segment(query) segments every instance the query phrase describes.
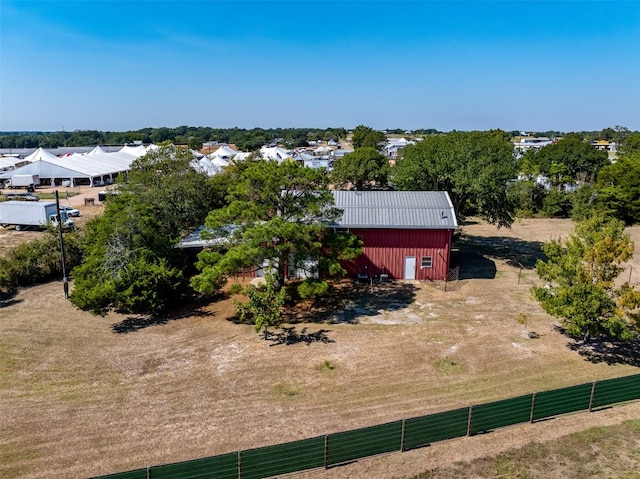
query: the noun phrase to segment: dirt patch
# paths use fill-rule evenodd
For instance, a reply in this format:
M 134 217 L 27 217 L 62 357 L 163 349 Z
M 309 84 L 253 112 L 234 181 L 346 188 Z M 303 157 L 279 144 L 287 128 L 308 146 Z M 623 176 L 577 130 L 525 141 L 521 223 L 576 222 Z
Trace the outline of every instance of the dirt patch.
M 525 257 L 538 256 L 539 243 L 572 230 L 570 221 L 527 220 L 506 231 L 480 223 L 466 225 L 464 241 L 458 248 L 458 261 L 465 278 L 455 283 L 394 283 L 369 286 L 348 282 L 338 285 L 329 302 L 289 311 L 288 324 L 267 341 L 253 331 L 253 325 L 235 323 L 230 299 L 204 304 L 194 302 L 190 307 L 158 320 L 112 314 L 102 319 L 77 310 L 63 296 L 60 282 L 27 289 L 0 304 L 0 423 L 0 477 L 43 478 L 84 477 L 185 460 L 316 436 L 590 381 L 636 373 L 638 369 L 623 362 L 590 362 L 570 347 L 572 342 L 557 330 L 555 319 L 547 316 L 531 298 L 530 286 L 537 279 Z M 636 404 L 596 413 L 572 416 L 444 443 L 415 451 L 364 460 L 350 466 L 309 473 L 309 477 L 404 477 L 424 470 L 424 465 L 468 458 L 596 424 L 605 416 L 612 422 L 640 412 Z M 526 314 L 528 330 L 536 333 L 535 338 L 524 338 L 520 315 Z M 518 245 L 516 253 L 507 246 Z

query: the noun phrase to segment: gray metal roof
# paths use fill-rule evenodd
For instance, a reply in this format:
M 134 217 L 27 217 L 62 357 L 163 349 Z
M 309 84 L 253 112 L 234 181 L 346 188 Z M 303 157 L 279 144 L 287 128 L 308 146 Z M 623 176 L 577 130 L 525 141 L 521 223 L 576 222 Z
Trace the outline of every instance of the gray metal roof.
M 346 228 L 380 228 L 419 229 L 456 229 L 457 223 L 454 210 L 447 191 L 341 191 L 333 191 L 336 208 L 343 210 L 343 216 L 336 221 L 334 226 Z

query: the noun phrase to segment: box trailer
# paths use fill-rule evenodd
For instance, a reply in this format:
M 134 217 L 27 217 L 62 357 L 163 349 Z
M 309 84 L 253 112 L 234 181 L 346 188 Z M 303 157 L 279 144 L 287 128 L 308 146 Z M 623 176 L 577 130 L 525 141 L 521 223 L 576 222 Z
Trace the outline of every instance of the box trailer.
M 55 227 L 58 223 L 57 219 L 56 202 L 31 202 L 15 200 L 11 201 L 0 202 L 0 225 L 4 227 L 14 226 L 17 231 L 23 230 L 29 228 L 44 228 L 49 224 Z M 63 227 L 69 228 L 74 226 L 74 222 L 67 215 L 64 210 L 59 212 Z
M 34 188 L 40 185 L 39 175 L 30 174 L 24 174 L 22 175 L 12 175 L 9 180 L 7 186 L 10 188 Z

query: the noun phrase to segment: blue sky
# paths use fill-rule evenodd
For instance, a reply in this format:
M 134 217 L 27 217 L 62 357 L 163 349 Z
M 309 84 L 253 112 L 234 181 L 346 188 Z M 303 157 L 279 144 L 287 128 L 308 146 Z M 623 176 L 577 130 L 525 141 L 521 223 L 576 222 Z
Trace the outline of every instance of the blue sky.
M 557 130 L 564 131 L 595 130 L 619 125 L 640 131 L 640 1 L 545 1 L 527 2 L 505 1 L 418 2 L 202 1 L 0 1 L 0 131 L 93 129 L 107 131 L 134 130 L 147 127 L 206 126 L 219 128 L 290 127 L 352 127 L 363 124 L 376 128 L 484 130 L 493 128 L 533 131 Z

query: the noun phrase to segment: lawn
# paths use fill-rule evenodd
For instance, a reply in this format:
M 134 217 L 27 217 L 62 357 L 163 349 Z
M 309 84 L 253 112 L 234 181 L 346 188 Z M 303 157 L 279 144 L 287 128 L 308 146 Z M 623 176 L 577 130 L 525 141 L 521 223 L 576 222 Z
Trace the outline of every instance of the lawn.
M 468 224 L 451 261 L 460 266 L 460 281 L 449 283 L 392 283 L 372 286 L 348 281 L 338 285 L 329 302 L 316 304 L 310 311 L 288 311 L 288 328 L 266 340 L 249 325 L 235 322 L 230 300 L 192 305 L 167 317 L 154 320 L 111 314 L 102 319 L 77 310 L 64 298 L 61 282 L 25 289 L 0 304 L 0 478 L 78 478 L 179 461 L 299 439 L 595 380 L 637 373 L 636 360 L 612 362 L 587 360 L 557 328 L 557 321 L 545 314 L 530 296 L 530 285 L 537 280 L 532 269 L 543 241 L 568 233 L 572 225 L 568 220 L 524 220 L 506 231 L 480 222 Z M 385 457 L 387 465 L 400 461 L 392 474 L 371 468 L 369 477 L 399 477 L 422 472 L 419 463 L 400 466 L 415 454 L 429 455 L 432 447 Z M 632 262 L 626 274 L 635 282 L 638 270 Z M 536 332 L 533 339 L 524 336 L 523 314 L 528 332 Z M 599 413 L 593 413 L 579 422 L 596 421 Z M 635 238 L 640 230 L 629 230 Z

